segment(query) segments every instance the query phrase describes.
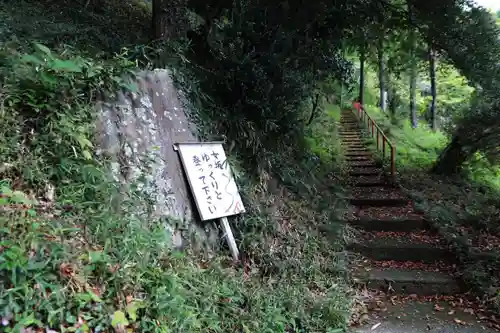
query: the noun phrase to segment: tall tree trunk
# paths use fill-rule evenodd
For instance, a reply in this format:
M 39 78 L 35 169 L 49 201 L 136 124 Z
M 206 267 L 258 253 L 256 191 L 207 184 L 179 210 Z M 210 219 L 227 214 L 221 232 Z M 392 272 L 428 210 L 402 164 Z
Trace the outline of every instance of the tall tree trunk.
M 431 44 L 429 44 L 429 67 L 430 71 L 431 91 L 431 98 L 432 96 L 430 107 L 430 126 L 432 130 L 437 130 L 436 109 L 437 92 L 436 81 L 436 60 L 434 51 Z
M 340 100 L 340 107 L 342 110 L 343 106 L 343 102 L 344 86 L 344 82 L 342 79 L 341 83 Z M 342 41 L 342 58 L 345 59 L 345 48 L 344 41 Z
M 364 105 L 364 76 L 365 56 L 365 44 L 363 43 L 361 47 L 360 54 L 360 73 L 359 92 L 359 102 Z
M 177 38 L 185 34 L 188 24 L 186 14 L 186 0 L 152 0 L 152 39 L 166 39 Z
M 164 8 L 164 0 L 152 0 L 152 39 L 161 39 L 166 37 L 168 33 L 168 13 L 166 12 L 166 8 Z
M 416 128 L 418 125 L 418 120 L 416 108 L 416 95 L 417 73 L 416 41 L 416 30 L 412 27 L 410 31 L 410 37 L 409 35 L 411 51 L 410 52 L 410 106 L 410 117 L 412 128 Z M 413 20 L 413 14 L 412 7 L 410 1 L 408 1 L 408 11 L 409 15 L 410 27 Z
M 383 44 L 384 35 L 382 31 L 379 37 L 378 52 L 378 60 L 379 92 L 379 105 L 382 111 L 386 113 L 386 99 L 385 92 L 386 88 L 385 79 L 385 71 L 384 46 L 384 42 Z
M 385 81 L 387 88 L 388 112 L 392 115 L 390 116 L 394 116 L 396 112 L 395 97 L 395 93 L 392 88 L 392 85 L 389 74 L 387 74 L 385 80 Z

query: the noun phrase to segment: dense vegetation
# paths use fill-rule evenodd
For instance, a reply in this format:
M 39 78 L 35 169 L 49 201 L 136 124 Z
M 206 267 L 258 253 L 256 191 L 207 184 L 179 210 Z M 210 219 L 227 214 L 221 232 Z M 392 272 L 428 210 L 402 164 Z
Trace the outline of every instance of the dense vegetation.
M 398 143 L 398 166 L 404 183 L 405 170 L 451 175 L 464 172 L 462 181 L 453 183 L 457 195 L 466 188 L 472 201 L 459 206 L 458 213 L 468 212 L 460 217 L 448 198 L 440 198 L 431 211 L 449 210 L 442 232 L 459 231 L 458 223 L 472 220 L 484 223 L 477 228 L 490 231 L 498 211 L 481 209 L 492 203 L 498 189 L 496 175 L 499 92 L 499 34 L 494 15 L 484 9 L 472 7 L 464 0 L 450 0 L 432 6 L 417 0 L 311 2 L 191 0 L 141 2 L 131 1 L 5 0 L 0 12 L 1 137 L 0 308 L 3 330 L 16 332 L 26 328 L 65 331 L 230 332 L 340 331 L 347 326 L 351 302 L 345 267 L 338 255 L 347 232 L 336 222 L 342 210 L 342 191 L 333 179 L 342 167 L 335 123 L 339 107 L 357 97 L 372 111 Z M 135 215 L 131 209 L 148 203 L 139 193 L 129 193 L 117 212 L 109 203 L 119 192 L 107 172 L 107 162 L 93 154 L 94 103 L 99 95 L 130 87 L 124 77 L 139 69 L 166 66 L 175 70 L 177 82 L 186 91 L 204 138 L 224 135 L 237 154 L 242 175 L 238 180 L 250 212 L 237 220 L 248 267 L 234 266 L 222 255 L 174 252 L 160 222 Z M 483 286 L 492 280 L 487 271 L 477 282 Z M 277 180 L 279 191 L 269 189 L 269 179 Z M 413 194 L 431 201 L 426 191 Z M 418 96 L 417 89 L 428 91 L 427 96 Z M 425 177 L 423 190 L 434 178 Z

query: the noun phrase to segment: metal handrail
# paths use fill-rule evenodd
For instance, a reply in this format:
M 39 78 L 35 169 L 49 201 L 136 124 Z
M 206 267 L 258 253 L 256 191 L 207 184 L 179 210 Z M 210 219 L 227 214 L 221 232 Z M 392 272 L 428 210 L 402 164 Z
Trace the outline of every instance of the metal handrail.
M 371 135 L 373 139 L 375 136 L 375 128 L 376 132 L 377 150 L 382 149 L 383 158 L 385 159 L 386 155 L 386 142 L 390 149 L 391 167 L 391 176 L 394 180 L 396 174 L 395 165 L 395 148 L 394 144 L 390 141 L 383 131 L 373 119 L 366 111 L 362 105 L 356 109 L 358 114 L 358 117 L 365 126 L 365 121 L 369 134 L 371 129 Z M 380 147 L 380 137 L 382 137 L 382 147 Z

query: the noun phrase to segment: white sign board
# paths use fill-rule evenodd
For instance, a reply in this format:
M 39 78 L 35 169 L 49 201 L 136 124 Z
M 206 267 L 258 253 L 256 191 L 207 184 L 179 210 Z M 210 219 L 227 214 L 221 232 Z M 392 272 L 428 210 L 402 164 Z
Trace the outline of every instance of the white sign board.
M 220 218 L 245 212 L 243 204 L 229 166 L 223 147 L 221 143 L 215 143 L 207 142 L 205 143 L 178 143 L 177 146 L 197 207 L 202 220 L 208 220 Z

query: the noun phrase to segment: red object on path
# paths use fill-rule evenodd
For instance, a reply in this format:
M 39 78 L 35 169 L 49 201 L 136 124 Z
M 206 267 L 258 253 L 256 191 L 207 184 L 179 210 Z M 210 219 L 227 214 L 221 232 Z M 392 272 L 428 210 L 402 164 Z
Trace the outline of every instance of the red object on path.
M 357 110 L 358 114 L 359 117 L 362 109 L 362 106 L 360 102 L 358 101 L 354 101 L 353 103 L 353 107 Z

